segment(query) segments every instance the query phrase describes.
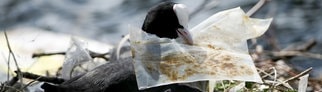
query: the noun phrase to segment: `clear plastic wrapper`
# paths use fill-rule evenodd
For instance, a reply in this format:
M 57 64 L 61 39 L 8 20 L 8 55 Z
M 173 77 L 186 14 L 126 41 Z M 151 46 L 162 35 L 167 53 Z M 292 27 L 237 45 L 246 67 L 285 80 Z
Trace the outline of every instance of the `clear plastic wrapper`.
M 130 27 L 130 37 L 132 54 L 134 62 L 135 71 L 139 89 L 143 89 L 163 85 L 174 83 L 184 83 L 209 80 L 235 80 L 257 82 L 262 82 L 262 81 L 254 65 L 253 61 L 248 52 L 247 43 L 248 39 L 257 37 L 263 34 L 268 28 L 272 20 L 273 19 L 261 19 L 249 18 L 239 7 L 227 10 L 215 14 L 190 30 L 194 43 L 193 45 L 185 44 L 180 38 L 176 39 L 160 38 L 154 35 L 146 33 L 138 28 Z
M 71 78 L 80 74 L 82 73 L 74 72 L 77 70 L 74 70 L 76 66 L 78 66 L 84 63 L 92 60 L 91 56 L 90 56 L 88 51 L 87 48 L 87 43 L 79 39 L 75 38 L 71 38 L 72 45 L 70 47 L 66 53 L 66 58 L 62 67 L 62 78 L 66 79 L 67 80 Z

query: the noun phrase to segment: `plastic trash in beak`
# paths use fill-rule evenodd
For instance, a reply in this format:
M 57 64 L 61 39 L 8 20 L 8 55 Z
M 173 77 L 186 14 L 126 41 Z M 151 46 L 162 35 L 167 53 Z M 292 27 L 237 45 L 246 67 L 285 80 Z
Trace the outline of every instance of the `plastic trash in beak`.
M 144 89 L 164 85 L 175 83 L 185 83 L 209 80 L 235 80 L 255 82 L 262 82 L 262 81 L 248 52 L 247 44 L 246 40 L 260 36 L 267 30 L 272 20 L 273 19 L 261 19 L 249 18 L 239 7 L 237 8 L 231 9 L 220 12 L 210 17 L 190 30 L 194 44 L 192 45 L 185 44 L 182 39 L 176 39 L 160 38 L 154 35 L 145 32 L 138 28 L 130 28 L 130 35 L 131 47 L 137 81 L 139 89 Z

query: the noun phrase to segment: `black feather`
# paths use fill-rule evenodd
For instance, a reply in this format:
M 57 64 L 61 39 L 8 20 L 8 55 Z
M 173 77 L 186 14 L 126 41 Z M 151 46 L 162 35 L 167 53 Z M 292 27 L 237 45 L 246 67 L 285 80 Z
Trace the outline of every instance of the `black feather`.
M 157 36 L 162 38 L 164 37 L 173 39 L 178 37 L 178 35 L 176 32 L 176 31 L 180 25 L 177 17 L 173 9 L 173 6 L 177 3 L 169 2 L 164 2 L 150 9 L 144 21 L 142 28 L 142 30 L 148 33 L 157 35 Z

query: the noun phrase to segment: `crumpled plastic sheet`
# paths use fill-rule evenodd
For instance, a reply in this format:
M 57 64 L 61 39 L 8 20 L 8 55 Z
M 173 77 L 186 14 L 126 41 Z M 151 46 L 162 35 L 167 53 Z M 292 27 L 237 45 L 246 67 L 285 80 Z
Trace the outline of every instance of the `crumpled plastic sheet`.
M 75 73 L 74 69 L 75 67 L 84 63 L 92 60 L 92 58 L 89 53 L 87 49 L 87 43 L 79 39 L 75 38 L 71 38 L 72 45 L 71 45 L 66 53 L 66 58 L 63 64 L 62 69 L 62 78 L 67 80 L 73 77 L 82 74 L 80 73 Z
M 210 17 L 190 30 L 194 43 L 193 45 L 185 44 L 181 38 L 176 39 L 160 38 L 154 35 L 145 32 L 138 28 L 130 27 L 130 35 L 132 55 L 134 60 L 135 71 L 139 89 L 143 89 L 175 83 L 184 83 L 209 80 L 235 80 L 255 82 L 261 83 L 262 81 L 248 52 L 247 44 L 246 40 L 260 36 L 267 30 L 273 18 L 263 19 L 249 18 L 239 7 L 220 12 Z

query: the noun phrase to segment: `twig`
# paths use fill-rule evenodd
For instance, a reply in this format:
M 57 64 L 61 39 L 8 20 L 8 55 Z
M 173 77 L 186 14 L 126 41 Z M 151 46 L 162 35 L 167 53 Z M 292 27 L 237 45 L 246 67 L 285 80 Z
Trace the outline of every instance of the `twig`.
M 272 76 L 273 72 L 268 73 L 261 69 L 257 68 L 256 69 L 260 72 L 258 73 L 263 73 L 265 75 L 261 76 L 263 78 L 261 79 L 268 77 L 274 77 Z
M 289 89 L 293 89 L 288 83 L 284 83 L 278 80 L 276 82 L 269 80 L 264 80 L 264 83 L 262 84 L 267 85 L 271 85 L 276 83 L 280 83 L 283 85 L 281 86 L 275 86 L 274 89 L 281 90 L 283 90 L 284 89 L 285 91 L 285 88 Z M 271 88 L 271 90 L 272 90 L 272 89 Z
M 314 58 L 319 58 L 317 59 L 321 58 L 321 55 L 307 52 L 304 52 L 310 50 L 314 45 L 315 47 L 316 41 L 315 39 L 311 39 L 309 40 L 304 42 L 300 42 L 295 44 L 292 44 L 283 49 L 284 50 L 272 52 L 273 51 L 265 51 L 266 54 L 268 54 L 268 56 L 273 56 L 270 58 L 274 61 L 281 59 L 289 59 L 295 56 L 304 56 Z
M 221 81 L 221 83 L 223 87 L 223 91 L 226 92 L 226 88 L 224 82 L 225 81 Z
M 277 72 L 275 68 L 276 67 L 272 67 L 272 69 L 274 73 L 274 78 L 272 79 L 274 79 L 272 84 L 270 88 L 274 89 L 276 87 L 275 84 L 277 81 Z
M 317 43 L 315 39 L 310 39 L 304 42 L 300 42 L 293 44 L 290 45 L 283 49 L 285 51 L 308 51 L 309 50 L 317 44 L 315 43 Z
M 269 88 L 273 89 L 277 89 L 275 88 L 282 89 L 278 86 L 274 84 L 279 83 L 283 84 L 284 87 L 291 89 L 294 89 L 288 85 L 290 84 L 285 83 L 281 82 L 283 81 L 277 80 L 277 72 L 275 68 L 273 68 L 271 69 L 275 72 L 272 72 L 268 73 L 261 69 L 257 68 L 257 69 L 259 72 L 264 74 L 262 77 L 261 75 L 262 79 L 262 80 L 264 83 L 262 84 L 266 85 L 273 86 Z M 274 80 L 273 81 L 267 80 L 263 80 L 265 78 L 268 77 L 274 78 Z M 274 74 L 274 76 L 271 75 Z
M 25 89 L 33 83 L 36 82 L 36 80 L 39 80 L 37 79 L 35 80 L 34 80 L 33 80 L 23 87 L 23 89 Z M 39 76 L 39 78 L 40 78 L 40 77 Z
M 21 72 L 21 71 L 18 64 L 16 59 L 15 56 L 15 55 L 12 50 L 10 45 L 6 31 L 4 33 L 6 40 L 8 49 L 10 54 L 12 55 L 15 62 L 16 68 L 17 66 L 17 71 L 20 72 Z
M 107 62 L 109 59 L 109 58 L 105 56 L 111 54 L 109 52 L 103 53 L 98 53 L 91 51 L 89 51 L 90 56 L 93 58 L 102 58 L 106 60 Z
M 10 75 L 10 60 L 11 56 L 12 55 L 8 54 L 8 58 L 7 65 L 8 65 L 7 70 L 7 81 L 9 81 Z M 10 53 L 10 52 L 9 51 L 9 53 Z
M 53 77 L 48 77 L 34 74 L 27 72 L 21 72 L 22 76 L 25 78 L 31 79 L 43 82 L 48 82 L 58 84 L 62 84 L 60 83 L 64 82 L 64 79 Z M 17 73 L 16 70 L 15 72 Z
M 9 55 L 10 53 L 13 57 L 15 64 L 17 68 L 17 73 L 18 71 L 17 75 L 20 80 L 21 83 L 23 83 L 22 76 L 21 75 L 21 71 L 17 62 L 15 55 L 12 50 L 11 48 L 7 34 L 7 33 L 5 30 L 4 33 L 6 40 L 7 46 L 9 51 Z
M 32 58 L 45 56 L 56 55 L 65 55 L 67 53 L 63 52 L 55 52 L 53 53 L 34 53 L 32 56 Z
M 309 68 L 299 74 L 292 77 L 284 81 L 283 82 L 276 85 L 277 86 L 283 83 L 285 83 L 291 80 L 293 80 L 302 76 L 309 73 L 312 69 L 312 67 Z
M 274 82 L 278 81 L 277 80 L 277 72 L 275 68 L 276 67 L 272 67 L 272 69 L 274 72 Z M 276 83 L 271 84 L 274 85 Z
M 258 8 L 259 9 L 264 5 L 267 0 L 259 0 L 256 4 L 256 5 L 251 8 L 246 14 L 248 16 L 252 16 L 257 10 L 258 12 Z
M 32 58 L 45 56 L 56 55 L 64 55 L 67 53 L 65 52 L 55 52 L 53 53 L 34 53 L 32 56 Z M 109 54 L 109 52 L 105 53 L 100 54 L 102 53 L 98 53 L 90 51 L 89 52 L 90 56 L 93 58 L 102 58 L 106 60 L 107 62 L 109 59 L 108 57 L 104 57 Z
M 273 56 L 278 57 L 282 57 L 297 56 L 302 56 L 307 57 L 314 58 L 322 60 L 322 55 L 321 54 L 317 54 L 308 52 L 294 51 L 280 51 L 278 52 L 271 52 Z

